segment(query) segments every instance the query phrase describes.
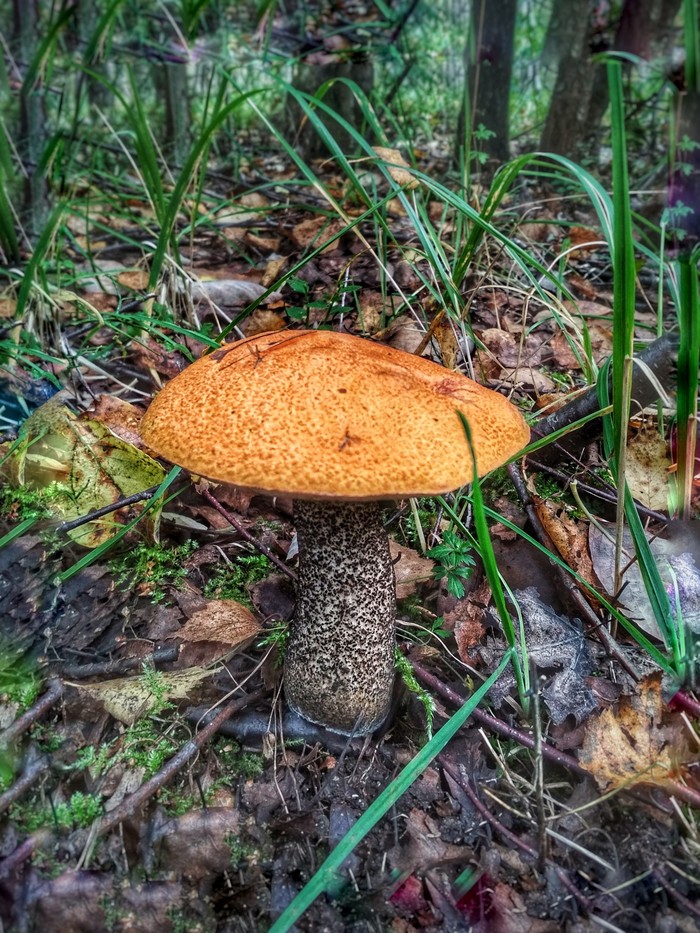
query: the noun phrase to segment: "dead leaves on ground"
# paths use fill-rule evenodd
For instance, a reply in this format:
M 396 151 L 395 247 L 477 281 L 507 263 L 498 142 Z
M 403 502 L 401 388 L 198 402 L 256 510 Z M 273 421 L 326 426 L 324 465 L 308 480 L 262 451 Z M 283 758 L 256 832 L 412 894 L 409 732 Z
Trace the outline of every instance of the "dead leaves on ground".
M 698 761 L 699 749 L 697 737 L 691 739 L 689 728 L 679 715 L 664 709 L 660 674 L 654 674 L 641 681 L 633 695 L 621 699 L 618 710 L 607 709 L 587 722 L 579 763 L 594 776 L 602 791 L 611 791 L 643 785 L 653 785 L 672 793 L 679 783 L 689 777 L 688 765 Z
M 39 408 L 25 422 L 18 442 L 11 453 L 9 443 L 0 448 L 0 454 L 10 454 L 2 470 L 13 486 L 25 486 L 33 490 L 50 490 L 47 505 L 56 516 L 64 520 L 76 519 L 102 507 L 112 505 L 122 497 L 136 494 L 159 484 L 165 476 L 163 468 L 153 459 L 111 431 L 106 424 L 86 414 L 78 416 L 53 399 Z M 67 532 L 73 540 L 86 547 L 95 548 L 114 535 L 115 527 L 126 522 L 129 510 L 123 509 Z

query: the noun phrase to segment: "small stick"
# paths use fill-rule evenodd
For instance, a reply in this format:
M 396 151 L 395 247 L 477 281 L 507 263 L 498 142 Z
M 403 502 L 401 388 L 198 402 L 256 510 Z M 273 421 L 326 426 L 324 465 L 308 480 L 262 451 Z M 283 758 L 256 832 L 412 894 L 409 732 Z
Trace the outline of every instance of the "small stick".
M 250 704 L 256 702 L 268 693 L 262 688 L 242 698 L 229 701 L 209 724 L 201 729 L 193 739 L 189 741 L 149 780 L 136 791 L 126 797 L 120 805 L 93 825 L 93 839 L 114 828 L 117 824 L 130 817 L 138 807 L 142 805 L 168 782 L 186 764 L 198 754 L 202 747 L 218 730 L 227 719 Z M 39 830 L 30 836 L 8 856 L 0 862 L 0 879 L 5 878 L 31 856 L 51 835 L 45 830 Z
M 56 531 L 64 533 L 124 507 L 152 498 L 159 486 L 154 486 L 146 490 L 119 499 L 112 503 L 99 508 L 95 509 L 88 513 L 73 520 L 64 522 L 57 526 Z
M 136 668 L 140 668 L 145 664 L 151 663 L 155 666 L 176 660 L 179 654 L 179 647 L 168 647 L 155 650 L 149 655 L 138 658 L 128 658 L 82 665 L 76 664 L 63 666 L 60 671 L 64 679 L 81 680 L 91 677 L 125 673 Z
M 538 862 L 538 852 L 517 835 L 502 824 L 497 818 L 485 805 L 475 792 L 469 781 L 463 778 L 454 767 L 451 761 L 443 755 L 439 755 L 438 760 L 445 771 L 449 776 L 466 794 L 471 804 L 484 819 L 507 841 L 530 857 L 533 861 Z M 587 913 L 591 913 L 591 905 L 589 900 L 573 883 L 564 869 L 559 866 L 547 857 L 544 861 L 552 867 L 563 885 Z
M 516 741 L 523 746 L 534 749 L 536 744 L 535 739 L 532 735 L 509 725 L 477 707 L 472 713 L 472 717 L 493 731 L 505 737 Z M 442 682 L 438 677 L 431 673 L 419 663 L 409 658 L 412 667 L 417 677 L 432 689 L 441 695 L 456 707 L 462 707 L 467 699 Z M 542 756 L 559 765 L 584 776 L 591 777 L 575 758 L 557 749 L 543 741 L 541 747 Z
M 54 679 L 49 682 L 47 690 L 38 701 L 0 734 L 0 746 L 10 744 L 39 719 L 59 700 L 63 693 L 63 683 L 58 679 Z
M 276 556 L 271 551 L 267 546 L 258 540 L 243 526 L 241 522 L 226 509 L 214 496 L 206 486 L 200 484 L 197 488 L 200 493 L 209 503 L 213 507 L 250 543 L 273 563 L 278 569 L 292 580 L 296 580 L 297 576 L 295 572 Z

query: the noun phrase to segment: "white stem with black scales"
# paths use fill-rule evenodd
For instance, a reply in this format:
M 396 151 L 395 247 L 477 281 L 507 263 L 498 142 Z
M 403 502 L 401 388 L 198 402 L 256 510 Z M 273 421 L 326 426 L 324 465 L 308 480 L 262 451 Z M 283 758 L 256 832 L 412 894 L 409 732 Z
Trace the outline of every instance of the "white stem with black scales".
M 285 692 L 289 705 L 306 719 L 342 733 L 367 734 L 379 726 L 388 715 L 394 682 L 395 620 L 395 578 L 379 503 L 335 503 L 297 500 L 294 507 L 299 551 L 299 572 L 296 606 L 285 657 Z

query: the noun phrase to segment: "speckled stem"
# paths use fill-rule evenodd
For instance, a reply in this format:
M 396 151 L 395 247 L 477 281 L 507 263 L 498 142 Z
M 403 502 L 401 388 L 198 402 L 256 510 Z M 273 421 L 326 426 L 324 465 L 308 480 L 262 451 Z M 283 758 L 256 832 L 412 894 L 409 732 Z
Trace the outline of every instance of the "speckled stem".
M 378 503 L 325 503 L 298 500 L 294 505 L 300 559 L 296 610 L 291 626 L 285 661 L 285 692 L 289 705 L 307 719 L 338 732 L 366 734 L 379 726 L 388 713 L 394 681 L 395 610 L 395 581 L 388 543 Z

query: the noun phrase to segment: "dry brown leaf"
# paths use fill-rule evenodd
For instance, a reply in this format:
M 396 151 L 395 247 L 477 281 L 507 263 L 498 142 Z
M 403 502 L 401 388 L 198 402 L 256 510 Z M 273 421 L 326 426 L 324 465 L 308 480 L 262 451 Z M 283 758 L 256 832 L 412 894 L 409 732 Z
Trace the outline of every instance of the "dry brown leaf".
M 459 656 L 464 663 L 475 666 L 478 661 L 472 651 L 478 648 L 485 632 L 482 622 L 487 607 L 491 598 L 491 590 L 488 580 L 484 579 L 479 586 L 464 599 L 458 601 L 457 605 L 445 615 L 445 628 L 453 628 Z
M 375 146 L 373 149 L 378 158 L 389 164 L 386 167 L 392 179 L 399 185 L 404 186 L 409 189 L 414 189 L 419 187 L 420 183 L 411 172 L 409 164 L 406 161 L 400 151 L 391 148 Z
M 459 350 L 459 346 L 453 325 L 448 319 L 442 317 L 435 325 L 433 329 L 433 336 L 439 345 L 442 362 L 445 367 L 449 369 L 455 369 Z
M 434 565 L 433 561 L 423 557 L 416 551 L 405 545 L 390 539 L 390 546 L 391 558 L 394 565 L 396 584 L 396 595 L 398 599 L 403 599 L 415 593 L 418 583 L 431 579 Z
M 139 269 L 133 270 L 126 270 L 120 273 L 117 277 L 117 282 L 124 287 L 137 292 L 144 292 L 148 289 L 149 275 L 147 271 Z
M 118 397 L 104 394 L 97 397 L 89 411 L 80 416 L 83 418 L 88 417 L 105 425 L 116 436 L 139 448 L 143 446 L 139 431 L 139 426 L 142 415 L 142 411 L 134 405 Z
M 247 607 L 233 599 L 209 600 L 206 607 L 194 613 L 176 635 L 181 642 L 198 642 L 203 641 L 214 642 L 232 648 L 251 638 L 261 630 L 261 626 Z
M 650 784 L 671 790 L 685 776 L 686 764 L 698 759 L 698 749 L 690 750 L 687 741 L 687 732 L 680 717 L 664 711 L 660 672 L 643 678 L 632 696 L 622 698 L 617 713 L 609 708 L 587 722 L 579 761 L 584 768 L 593 774 L 600 788 L 605 791 L 642 784 Z
M 643 428 L 632 437 L 627 446 L 626 479 L 634 498 L 651 509 L 659 511 L 667 511 L 669 501 L 669 471 L 671 461 L 665 440 L 652 425 Z
M 246 236 L 247 243 L 252 246 L 265 252 L 276 252 L 280 249 L 281 241 L 279 237 L 265 237 L 248 232 Z
M 529 479 L 529 484 L 537 514 L 547 533 L 566 563 L 592 585 L 597 584 L 588 547 L 588 524 L 572 518 L 568 515 L 564 506 L 553 500 L 545 500 L 534 494 L 534 476 Z
M 330 220 L 323 215 L 305 219 L 294 226 L 290 233 L 290 238 L 297 248 L 305 249 L 311 246 L 316 247 L 328 241 L 347 226 L 340 220 Z M 335 249 L 339 241 L 335 240 L 326 249 Z
M 275 258 L 270 258 L 266 263 L 261 279 L 261 284 L 266 288 L 273 284 L 280 276 L 284 269 L 287 265 L 289 260 L 288 256 L 283 256 Z
M 10 319 L 14 317 L 16 310 L 16 299 L 4 298 L 0 300 L 0 318 L 5 319 Z
M 261 308 L 259 307 L 241 323 L 246 337 L 252 337 L 259 334 L 280 330 L 287 326 L 287 321 L 277 312 L 267 308 Z

